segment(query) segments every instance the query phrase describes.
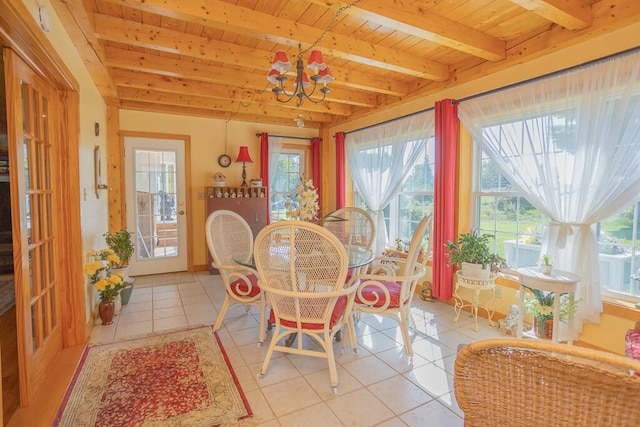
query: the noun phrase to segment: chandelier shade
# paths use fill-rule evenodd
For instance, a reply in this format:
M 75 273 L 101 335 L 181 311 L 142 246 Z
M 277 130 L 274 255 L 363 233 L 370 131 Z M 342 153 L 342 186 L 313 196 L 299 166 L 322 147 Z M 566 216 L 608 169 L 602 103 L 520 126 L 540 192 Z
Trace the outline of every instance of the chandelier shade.
M 299 53 L 296 61 L 295 74 L 295 80 L 288 92 L 284 85 L 288 79 L 286 73 L 291 70 L 292 66 L 288 59 L 286 52 L 280 50 L 276 52 L 271 67 L 271 69 L 267 75 L 267 80 L 276 87 L 271 89 L 276 96 L 277 102 L 286 103 L 296 98 L 297 106 L 303 105 L 305 99 L 317 104 L 325 100 L 327 94 L 331 90 L 325 86 L 335 80 L 324 61 L 321 51 L 312 49 L 307 65 L 312 72 L 310 77 L 304 70 L 304 63 L 302 57 L 303 53 L 299 44 Z M 318 87 L 318 83 L 322 83 L 322 87 Z M 312 98 L 317 93 L 317 97 Z
M 288 59 L 287 55 L 285 51 L 280 50 L 275 53 L 274 60 L 272 64 L 272 69 L 277 71 L 282 74 L 290 70 L 292 66 Z

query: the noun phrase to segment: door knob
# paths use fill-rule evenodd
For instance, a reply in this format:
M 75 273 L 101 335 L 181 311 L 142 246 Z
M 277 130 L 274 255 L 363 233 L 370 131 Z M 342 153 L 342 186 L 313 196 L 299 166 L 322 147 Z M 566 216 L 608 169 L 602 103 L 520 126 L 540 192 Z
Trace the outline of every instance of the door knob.
M 184 210 L 181 210 L 177 213 L 180 215 L 184 215 L 185 211 L 184 213 Z

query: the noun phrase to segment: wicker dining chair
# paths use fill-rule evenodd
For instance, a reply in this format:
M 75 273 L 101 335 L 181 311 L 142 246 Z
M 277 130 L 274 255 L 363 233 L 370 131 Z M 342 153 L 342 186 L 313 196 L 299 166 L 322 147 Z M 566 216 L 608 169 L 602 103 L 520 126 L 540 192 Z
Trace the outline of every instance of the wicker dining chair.
M 431 244 L 431 215 L 427 215 L 419 223 L 413 234 L 407 256 L 404 260 L 396 257 L 378 256 L 370 268 L 370 273 L 356 275 L 355 279 L 359 281 L 359 287 L 356 294 L 354 309 L 356 315 L 360 312 L 389 316 L 398 322 L 402 334 L 405 352 L 409 357 L 413 356 L 412 345 L 409 334 L 409 327 L 415 328 L 415 322 L 410 310 L 412 302 L 419 279 L 424 275 Z M 425 238 L 428 238 L 427 249 L 422 251 Z M 420 262 L 420 253 L 424 252 Z M 396 268 L 399 263 L 400 267 Z
M 343 245 L 351 245 L 360 246 L 370 251 L 375 240 L 375 227 L 373 219 L 365 210 L 355 207 L 345 207 L 332 212 L 323 219 L 322 226 L 328 230 L 333 234 L 341 241 Z
M 497 338 L 477 341 L 462 347 L 455 361 L 454 390 L 457 401 L 464 414 L 466 427 L 532 426 L 611 427 L 638 426 L 640 422 L 640 377 L 631 375 L 630 371 L 640 372 L 640 362 L 621 356 L 601 351 L 538 340 Z
M 258 308 L 260 315 L 259 344 L 263 343 L 265 334 L 266 314 L 266 300 L 260 287 L 256 270 L 238 263 L 242 257 L 249 264 L 253 253 L 253 235 L 249 224 L 237 213 L 227 210 L 216 210 L 209 215 L 206 222 L 206 242 L 213 261 L 212 266 L 218 269 L 226 290 L 225 298 L 213 327 L 214 332 L 219 329 L 228 309 L 231 304 L 241 304 L 245 305 L 247 313 L 252 305 Z
M 346 250 L 335 236 L 320 226 L 305 221 L 280 221 L 266 227 L 257 235 L 254 250 L 254 257 L 260 281 L 274 314 L 275 328 L 259 375 L 265 375 L 274 351 L 323 358 L 327 359 L 333 392 L 337 393 L 338 377 L 332 341 L 343 324 L 352 322 L 351 312 L 356 286 L 344 286 L 348 265 Z M 346 328 L 346 337 L 343 341 L 343 350 L 348 342 L 355 342 L 352 326 Z M 286 345 L 291 334 L 297 339 L 290 346 Z

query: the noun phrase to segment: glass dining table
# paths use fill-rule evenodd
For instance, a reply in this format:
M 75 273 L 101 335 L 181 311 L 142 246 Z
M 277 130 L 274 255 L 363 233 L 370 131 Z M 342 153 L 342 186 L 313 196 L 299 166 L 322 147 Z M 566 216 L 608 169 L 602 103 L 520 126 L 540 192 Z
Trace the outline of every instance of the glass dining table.
M 352 277 L 360 273 L 362 269 L 375 260 L 375 257 L 373 251 L 364 247 L 355 245 L 344 245 L 348 259 L 348 266 L 349 272 L 348 277 Z M 256 269 L 256 267 L 252 253 L 237 253 L 232 256 L 233 261 L 240 265 L 251 268 Z M 291 346 L 297 335 L 291 335 L 286 342 L 286 346 Z M 271 330 L 273 326 L 272 321 L 269 321 L 266 329 Z M 341 341 L 341 335 L 339 331 L 336 335 L 336 341 Z M 274 256 L 281 256 L 284 260 L 284 255 L 274 251 Z M 288 248 L 287 250 L 287 257 L 288 255 Z
M 371 263 L 375 257 L 373 252 L 371 249 L 367 249 L 361 246 L 353 245 L 345 245 L 345 249 L 348 257 L 348 269 L 350 270 L 359 269 Z M 240 265 L 256 269 L 253 254 L 247 253 L 237 253 L 232 256 L 233 261 Z M 274 255 L 278 255 L 283 256 L 283 255 L 274 251 Z

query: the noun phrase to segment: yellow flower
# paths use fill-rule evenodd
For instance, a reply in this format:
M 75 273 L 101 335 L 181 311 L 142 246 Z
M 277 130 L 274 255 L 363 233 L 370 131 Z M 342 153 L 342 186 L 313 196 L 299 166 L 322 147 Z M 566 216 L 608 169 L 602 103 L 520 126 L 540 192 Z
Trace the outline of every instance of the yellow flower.
M 120 263 L 120 259 L 119 256 L 113 253 L 112 253 L 107 256 L 107 261 L 108 261 L 116 265 Z
M 95 275 L 98 270 L 102 268 L 102 263 L 99 261 L 91 261 L 93 262 L 88 262 L 85 267 L 85 270 L 86 274 L 91 275 Z
M 109 282 L 114 285 L 120 285 L 123 283 L 122 278 L 120 274 L 113 274 L 115 275 L 111 275 L 108 279 Z
M 109 285 L 109 282 L 105 279 L 100 279 L 95 283 L 94 287 L 99 291 L 103 291 L 106 290 Z

